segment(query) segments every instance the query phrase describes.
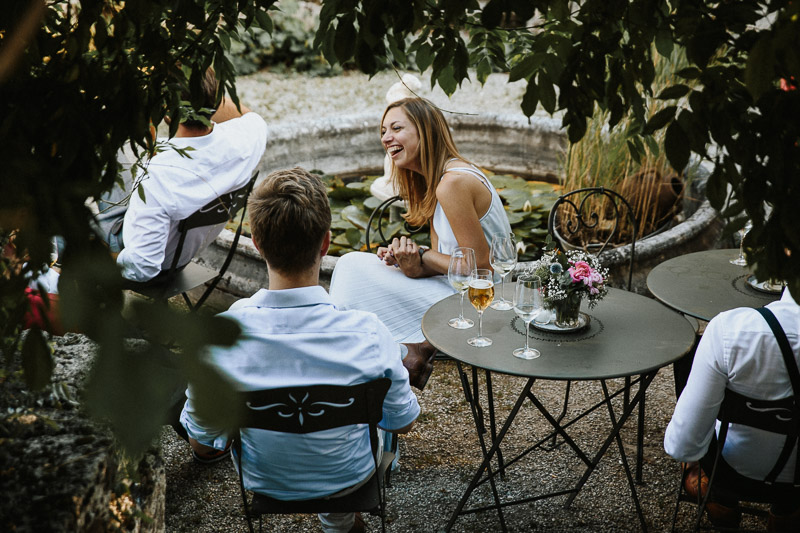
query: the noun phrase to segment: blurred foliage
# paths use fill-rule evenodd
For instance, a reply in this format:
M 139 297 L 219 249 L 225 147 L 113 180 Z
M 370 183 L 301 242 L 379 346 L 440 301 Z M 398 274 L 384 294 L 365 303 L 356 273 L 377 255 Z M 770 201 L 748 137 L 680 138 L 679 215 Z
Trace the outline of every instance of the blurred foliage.
M 318 4 L 293 0 L 281 0 L 278 6 L 279 10 L 272 14 L 273 30 L 253 27 L 239 33 L 231 42 L 231 47 L 227 54 L 236 69 L 238 75 L 250 74 L 268 66 L 273 71 L 287 71 L 304 72 L 314 75 L 329 76 L 343 72 L 341 66 L 332 66 L 326 61 L 321 52 L 313 47 L 313 43 L 318 21 L 319 9 Z
M 4 252 L 0 258 L 0 334 L 3 365 L 7 369 L 18 347 L 21 320 L 27 306 L 23 288 L 49 262 L 52 235 L 62 235 L 66 242 L 60 286 L 61 317 L 68 329 L 84 332 L 101 345 L 88 396 L 89 408 L 110 422 L 124 447 L 135 456 L 157 435 L 168 405 L 162 401 L 173 390 L 149 361 L 158 359 L 163 350 L 154 347 L 152 357 L 130 358 L 123 342 L 131 327 L 122 317 L 122 277 L 106 249 L 90 237 L 91 214 L 84 202 L 110 188 L 118 179 L 117 153 L 127 143 L 136 154 L 152 153 L 155 148 L 149 126 L 158 126 L 167 114 L 179 116 L 183 91 L 197 96 L 202 74 L 213 65 L 221 85 L 235 102 L 234 69 L 224 52 L 241 30 L 255 26 L 269 30 L 272 26 L 268 12 L 275 0 L 201 0 L 124 2 L 104 0 L 54 1 L 11 0 L 4 2 L 0 28 L 0 161 L 0 243 Z M 147 325 L 152 337 L 155 326 L 182 344 L 180 371 L 185 376 L 211 373 L 196 356 L 202 343 L 230 342 L 230 325 L 208 324 L 195 315 L 189 318 L 162 305 L 139 314 L 159 319 Z M 38 388 L 48 383 L 52 365 L 41 331 L 32 330 L 21 350 L 27 385 Z M 208 416 L 214 420 L 231 420 L 220 402 L 210 406 Z M 225 396 L 228 386 L 217 379 L 216 397 Z M 170 135 L 174 135 L 178 120 L 170 124 Z M 200 101 L 191 101 L 193 108 L 199 109 Z M 8 245 L 13 232 L 15 248 Z
M 787 0 L 742 0 L 721 2 L 709 0 L 492 0 L 486 2 L 441 0 L 323 0 L 319 28 L 315 41 L 331 64 L 351 62 L 368 75 L 387 68 L 407 68 L 412 61 L 422 72 L 430 67 L 432 84 L 438 84 L 449 96 L 470 74 L 467 67 L 473 67 L 475 77 L 483 84 L 494 67 L 509 73 L 509 80 L 527 82 L 520 109 L 529 117 L 540 107 L 550 113 L 559 112 L 571 143 L 583 138 L 596 105 L 607 114 L 608 128 L 616 128 L 624 116 L 631 116 L 630 150 L 641 158 L 652 134 L 664 129 L 663 147 L 672 168 L 684 170 L 692 152 L 715 167 L 705 188 L 708 199 L 729 220 L 728 235 L 743 226 L 748 217 L 754 224 L 744 244 L 758 279 L 786 279 L 795 298 L 800 300 L 800 219 L 794 215 L 800 198 L 800 91 L 779 89 L 781 79 L 795 88 L 800 78 L 800 3 Z M 678 72 L 676 82 L 658 94 L 653 88 L 656 71 L 653 49 L 669 57 L 677 44 L 684 48 L 689 66 Z M 670 104 L 649 118 L 647 101 L 652 95 Z

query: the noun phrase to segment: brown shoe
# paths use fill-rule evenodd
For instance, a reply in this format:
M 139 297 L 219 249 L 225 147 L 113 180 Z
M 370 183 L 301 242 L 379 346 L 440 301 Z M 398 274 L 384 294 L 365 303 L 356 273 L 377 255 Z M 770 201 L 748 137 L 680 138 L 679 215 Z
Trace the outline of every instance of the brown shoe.
M 433 369 L 433 361 L 436 353 L 436 349 L 426 341 L 419 343 L 404 343 L 408 349 L 408 353 L 403 360 L 403 364 L 408 371 L 410 384 L 420 390 L 424 389 L 431 374 Z
M 699 462 L 694 462 L 690 463 L 681 463 L 686 473 L 684 480 L 684 488 L 686 492 L 692 499 L 697 500 L 705 495 L 708 489 L 708 484 L 709 480 L 705 473 L 700 468 Z
M 693 500 L 698 501 L 705 496 L 708 490 L 709 480 L 707 476 L 702 470 L 698 462 L 691 463 L 683 463 L 683 467 L 687 471 L 684 481 L 684 488 L 686 492 Z M 726 506 L 716 502 L 708 501 L 706 505 L 706 512 L 710 520 L 714 526 L 728 528 L 737 528 L 741 520 L 741 512 L 738 508 Z
M 800 509 L 788 515 L 777 515 L 770 511 L 766 530 L 767 532 L 784 533 L 792 533 L 800 531 Z
M 365 523 L 362 516 L 360 512 L 355 512 L 355 520 L 354 524 L 348 533 L 365 533 L 366 529 Z

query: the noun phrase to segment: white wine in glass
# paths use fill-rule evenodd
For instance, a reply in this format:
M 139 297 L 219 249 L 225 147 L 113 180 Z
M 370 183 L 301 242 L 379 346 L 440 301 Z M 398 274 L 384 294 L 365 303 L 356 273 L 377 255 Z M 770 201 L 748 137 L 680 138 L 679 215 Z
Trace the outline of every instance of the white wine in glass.
M 752 221 L 748 220 L 743 228 L 739 229 L 740 241 L 739 253 L 738 257 L 729 261 L 732 264 L 739 266 L 746 266 L 747 264 L 746 258 L 743 251 L 743 242 L 745 237 L 752 227 Z
M 458 317 L 450 319 L 448 323 L 451 327 L 458 329 L 467 329 L 473 327 L 475 323 L 471 320 L 463 317 L 464 296 L 468 289 L 471 277 L 476 265 L 475 254 L 473 248 L 461 247 L 456 247 L 451 256 L 448 271 L 448 280 L 452 287 L 460 293 L 460 313 Z
M 517 262 L 517 258 L 516 243 L 512 234 L 496 234 L 492 236 L 492 241 L 490 251 L 490 262 L 495 272 L 501 276 L 501 287 L 500 294 L 497 300 L 492 303 L 491 308 L 498 310 L 507 310 L 512 308 L 512 302 L 505 299 L 504 294 L 504 283 L 507 275 L 514 270 Z
M 543 306 L 543 299 L 541 283 L 541 279 L 536 276 L 522 276 L 517 279 L 514 298 L 514 311 L 521 320 L 525 322 L 526 328 L 526 338 L 525 347 L 516 349 L 512 352 L 514 356 L 524 359 L 533 359 L 537 358 L 541 355 L 539 351 L 529 347 L 529 331 L 530 323 L 541 313 Z
M 487 269 L 476 269 L 470 281 L 468 292 L 469 299 L 471 303 L 476 309 L 479 315 L 479 331 L 478 336 L 468 339 L 468 344 L 477 347 L 486 347 L 492 345 L 492 340 L 482 335 L 482 318 L 484 311 L 488 308 L 494 297 L 494 284 L 492 271 Z

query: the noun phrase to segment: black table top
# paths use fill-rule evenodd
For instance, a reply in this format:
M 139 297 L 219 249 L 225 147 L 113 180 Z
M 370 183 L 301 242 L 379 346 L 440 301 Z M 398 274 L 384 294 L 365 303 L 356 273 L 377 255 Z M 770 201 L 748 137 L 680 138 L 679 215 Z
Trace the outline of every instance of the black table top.
M 647 277 L 647 286 L 654 296 L 668 306 L 682 313 L 703 320 L 708 321 L 721 312 L 739 307 L 760 307 L 780 298 L 779 294 L 765 293 L 753 288 L 746 282 L 751 273 L 749 267 L 743 267 L 731 264 L 729 260 L 738 256 L 738 249 L 718 249 L 692 253 L 670 259 L 656 266 Z
M 650 372 L 673 362 L 688 352 L 694 341 L 694 330 L 685 318 L 652 299 L 622 290 L 610 289 L 608 295 L 591 311 L 583 301 L 581 310 L 590 316 L 590 324 L 581 331 L 570 333 L 555 333 L 537 330 L 531 324 L 529 344 L 543 354 L 537 359 L 523 360 L 511 355 L 514 349 L 525 346 L 525 325 L 512 311 L 486 310 L 483 319 L 483 334 L 493 340 L 493 344 L 485 348 L 476 348 L 467 344 L 466 340 L 478 334 L 477 312 L 465 301 L 465 314 L 476 321 L 475 327 L 465 330 L 456 330 L 448 325 L 448 320 L 459 313 L 459 295 L 448 297 L 433 305 L 422 318 L 422 330 L 427 340 L 439 350 L 464 363 L 496 372 L 527 377 L 561 380 L 602 379 L 629 376 Z

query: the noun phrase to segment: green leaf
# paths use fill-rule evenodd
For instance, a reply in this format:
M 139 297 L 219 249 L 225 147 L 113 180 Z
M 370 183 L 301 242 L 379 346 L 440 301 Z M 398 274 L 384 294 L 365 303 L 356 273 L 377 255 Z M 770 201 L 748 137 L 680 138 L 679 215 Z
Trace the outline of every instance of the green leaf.
M 454 75 L 454 68 L 452 64 L 449 64 L 445 67 L 444 67 L 437 78 L 438 83 L 444 92 L 450 97 L 455 91 L 457 87 L 457 81 Z
M 556 96 L 554 88 L 550 79 L 545 73 L 540 72 L 538 76 L 538 90 L 539 98 L 543 108 L 551 115 L 554 113 L 556 105 Z
M 476 67 L 476 77 L 483 86 L 492 72 L 492 67 L 490 62 L 488 58 L 485 57 L 479 61 Z
M 271 18 L 266 11 L 260 10 L 262 9 L 257 9 L 255 13 L 255 19 L 257 23 L 258 27 L 264 30 L 270 34 L 272 34 L 274 29 L 273 22 Z
M 365 229 L 367 225 L 368 219 L 363 210 L 354 205 L 350 205 L 343 209 L 341 213 L 341 217 L 360 229 Z
M 637 164 L 641 164 L 641 158 L 640 153 L 636 146 L 629 138 L 626 142 L 630 155 Z
M 708 179 L 706 185 L 706 195 L 712 207 L 719 211 L 722 211 L 727 193 L 727 185 L 723 175 L 722 166 L 717 164 Z
M 511 69 L 508 79 L 509 83 L 522 79 L 528 79 L 531 75 L 541 63 L 541 56 L 535 53 L 531 53 L 527 55 Z
M 687 85 L 679 84 L 668 87 L 661 92 L 657 97 L 657 99 L 664 100 L 668 100 L 677 99 L 682 97 L 686 95 L 691 89 Z
M 774 43 L 770 37 L 764 35 L 755 45 L 751 50 L 748 56 L 744 76 L 746 86 L 754 101 L 757 101 L 766 91 L 770 90 L 773 86 L 775 75 L 774 67 L 775 55 Z
M 497 27 L 501 21 L 503 13 L 503 0 L 490 0 L 484 7 L 481 16 L 481 23 L 486 27 L 491 29 Z
M 648 135 L 659 130 L 665 126 L 674 118 L 677 107 L 675 106 L 670 106 L 663 109 L 651 117 L 643 129 L 643 133 Z
M 655 43 L 657 52 L 668 59 L 671 56 L 674 46 L 672 35 L 668 29 L 664 28 L 660 28 L 656 34 Z
M 533 79 L 529 80 L 521 105 L 521 109 L 526 116 L 531 117 L 535 112 L 539 101 L 538 88 Z
M 357 248 L 362 239 L 362 233 L 359 229 L 351 228 L 345 231 L 346 238 L 351 247 Z
M 690 67 L 679 70 L 676 75 L 685 79 L 696 79 L 700 78 L 701 74 L 699 69 L 695 67 Z
M 434 58 L 432 52 L 432 47 L 429 43 L 425 43 L 420 45 L 416 52 L 416 62 L 417 66 L 422 73 L 432 64 Z
M 340 19 L 335 34 L 334 49 L 336 57 L 341 65 L 353 57 L 356 47 L 356 33 L 352 18 L 347 19 Z
M 22 348 L 22 365 L 24 376 L 27 386 L 33 390 L 40 390 L 49 384 L 53 372 L 54 364 L 50 347 L 45 339 L 42 331 L 38 328 L 31 328 L 26 336 Z
M 685 133 L 678 123 L 673 121 L 666 130 L 665 145 L 665 152 L 670 163 L 677 173 L 681 174 L 686 167 L 688 163 L 690 152 L 687 138 Z
M 94 416 L 106 420 L 125 449 L 134 457 L 138 456 L 150 446 L 167 420 L 168 409 L 174 396 L 185 387 L 185 383 L 174 363 L 178 360 L 174 355 L 155 345 L 149 345 L 133 352 L 125 350 L 121 344 L 103 345 L 95 361 L 85 392 L 87 408 Z M 213 402 L 222 402 L 221 397 L 213 395 Z

